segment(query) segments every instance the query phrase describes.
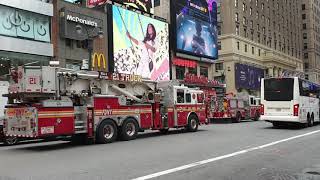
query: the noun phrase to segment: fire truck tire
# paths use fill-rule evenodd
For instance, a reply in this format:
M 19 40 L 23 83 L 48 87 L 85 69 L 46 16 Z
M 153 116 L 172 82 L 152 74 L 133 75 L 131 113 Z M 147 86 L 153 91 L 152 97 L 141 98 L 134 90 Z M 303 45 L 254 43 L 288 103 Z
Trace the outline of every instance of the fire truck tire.
M 235 123 L 240 123 L 241 121 L 241 117 L 242 119 L 241 114 L 240 112 L 237 112 L 236 116 L 234 120 Z
M 5 137 L 3 143 L 8 146 L 14 145 L 18 143 L 19 141 L 20 140 L 16 137 Z
M 198 129 L 199 121 L 197 116 L 192 114 L 192 115 L 189 116 L 188 120 L 187 131 L 192 132 L 196 132 Z
M 258 121 L 260 117 L 260 113 L 257 111 L 255 114 L 255 116 L 253 120 L 256 121 Z
M 160 130 L 159 129 L 160 133 L 164 134 L 168 134 L 169 130 L 169 128 L 165 129 L 161 129 Z
M 131 140 L 136 139 L 138 132 L 139 128 L 137 123 L 134 119 L 130 118 L 128 118 L 128 119 L 124 121 L 124 122 L 120 128 L 120 133 L 119 131 L 120 138 L 121 140 L 126 141 L 127 141 Z
M 111 120 L 105 120 L 101 122 L 98 128 L 97 134 L 96 135 L 97 143 L 104 144 L 110 143 L 114 142 L 117 138 L 118 129 L 117 128 L 116 124 Z

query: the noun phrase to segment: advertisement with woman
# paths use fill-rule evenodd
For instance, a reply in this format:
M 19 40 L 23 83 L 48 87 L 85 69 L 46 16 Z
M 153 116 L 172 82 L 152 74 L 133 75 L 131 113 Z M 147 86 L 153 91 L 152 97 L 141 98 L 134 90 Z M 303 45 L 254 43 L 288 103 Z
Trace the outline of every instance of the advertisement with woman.
M 216 0 L 177 0 L 173 2 L 176 16 L 174 20 L 176 24 L 176 46 L 177 50 L 199 56 L 206 57 L 213 59 L 218 59 L 217 34 L 217 4 Z
M 113 46 L 115 67 L 114 71 L 120 73 L 141 75 L 144 79 L 145 78 L 157 81 L 165 80 L 169 80 L 170 76 L 169 63 L 169 39 L 168 24 L 158 20 L 115 6 L 112 7 L 113 15 Z

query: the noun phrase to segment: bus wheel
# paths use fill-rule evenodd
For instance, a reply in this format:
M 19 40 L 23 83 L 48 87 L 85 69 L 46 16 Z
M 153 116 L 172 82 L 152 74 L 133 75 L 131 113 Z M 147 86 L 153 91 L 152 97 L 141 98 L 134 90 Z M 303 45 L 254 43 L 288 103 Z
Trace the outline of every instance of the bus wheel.
M 138 126 L 135 120 L 130 118 L 126 120 L 125 121 L 122 125 L 121 128 L 120 136 L 121 140 L 127 141 L 132 140 L 136 138 L 138 133 Z
M 274 128 L 280 128 L 282 124 L 279 122 L 272 122 Z
M 190 115 L 188 119 L 187 131 L 188 130 L 190 132 L 196 132 L 198 129 L 198 121 L 199 123 L 197 116 L 193 115 Z
M 111 143 L 115 141 L 117 137 L 117 127 L 115 123 L 113 121 L 109 120 L 104 120 L 99 126 L 97 133 L 97 142 L 102 144 Z
M 314 117 L 312 113 L 312 116 L 308 118 L 308 127 L 312 127 L 314 124 Z

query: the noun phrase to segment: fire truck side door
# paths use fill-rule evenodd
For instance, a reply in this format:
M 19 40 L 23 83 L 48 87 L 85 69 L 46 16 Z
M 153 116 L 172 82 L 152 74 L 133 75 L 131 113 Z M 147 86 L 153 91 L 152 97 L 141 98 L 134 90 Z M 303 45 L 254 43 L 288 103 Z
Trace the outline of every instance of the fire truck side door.
M 185 109 L 187 108 L 186 101 L 186 97 L 185 90 L 183 89 L 176 89 L 175 92 L 176 93 L 175 96 L 176 100 L 174 101 L 176 102 L 174 106 L 174 113 L 175 121 L 174 125 L 177 126 L 183 126 L 187 124 L 187 117 L 188 115 Z

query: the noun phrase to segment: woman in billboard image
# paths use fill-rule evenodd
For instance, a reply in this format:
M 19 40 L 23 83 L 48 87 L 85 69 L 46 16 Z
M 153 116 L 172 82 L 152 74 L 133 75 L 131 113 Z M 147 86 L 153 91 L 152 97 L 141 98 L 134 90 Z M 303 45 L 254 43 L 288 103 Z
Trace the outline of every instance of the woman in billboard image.
M 142 47 L 142 50 L 141 59 L 138 65 L 136 72 L 136 74 L 138 74 L 145 78 L 149 78 L 153 69 L 153 55 L 156 51 L 155 42 L 156 34 L 156 30 L 153 24 L 149 23 L 151 24 L 148 24 L 146 34 L 143 40 L 144 41 L 138 41 L 136 38 L 132 37 L 130 33 L 128 31 L 126 34 L 127 36 L 130 40 L 132 42 L 138 46 Z

